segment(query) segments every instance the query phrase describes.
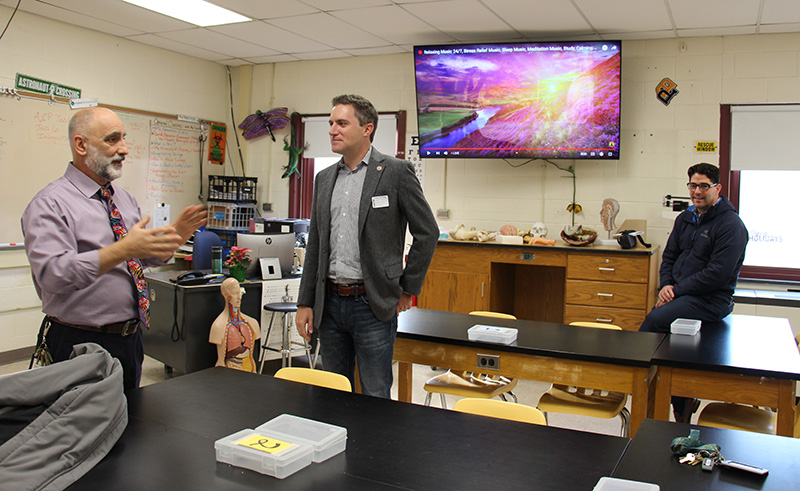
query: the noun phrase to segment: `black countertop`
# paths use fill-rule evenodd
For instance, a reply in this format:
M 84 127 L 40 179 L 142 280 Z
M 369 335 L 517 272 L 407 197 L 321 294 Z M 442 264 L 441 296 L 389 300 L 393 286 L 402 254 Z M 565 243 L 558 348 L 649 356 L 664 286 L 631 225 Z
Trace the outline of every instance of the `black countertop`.
M 628 439 L 496 419 L 331 390 L 223 368 L 212 368 L 128 392 L 130 424 L 111 453 L 70 489 L 262 489 L 544 489 L 562 490 L 591 489 L 600 477 L 610 475 L 628 444 Z M 348 435 L 346 451 L 322 463 L 314 464 L 282 480 L 215 462 L 214 441 L 245 428 L 253 428 L 285 412 L 347 428 Z
M 537 321 L 511 320 L 414 308 L 400 314 L 398 320 L 398 337 L 439 343 L 482 348 L 492 350 L 597 362 L 618 364 L 630 366 L 649 366 L 654 353 L 665 338 L 665 334 L 599 329 L 588 329 L 584 327 Z M 469 340 L 467 329 L 477 324 L 518 328 L 517 342 L 507 345 Z
M 742 490 L 783 491 L 797 489 L 800 476 L 800 440 L 786 437 L 645 419 L 637 432 L 614 475 L 619 478 L 659 484 L 661 491 L 714 490 Z M 699 439 L 705 443 L 715 443 L 721 446 L 721 454 L 727 459 L 767 468 L 770 472 L 764 477 L 733 469 L 717 467 L 711 472 L 701 470 L 700 465 L 692 466 L 678 463 L 678 458 L 669 450 L 673 438 L 688 436 L 691 428 L 699 429 Z
M 717 323 L 704 323 L 696 336 L 668 335 L 653 357 L 654 364 L 672 367 L 776 378 L 786 378 L 800 380 L 800 355 L 788 319 L 781 318 L 741 315 L 731 315 Z

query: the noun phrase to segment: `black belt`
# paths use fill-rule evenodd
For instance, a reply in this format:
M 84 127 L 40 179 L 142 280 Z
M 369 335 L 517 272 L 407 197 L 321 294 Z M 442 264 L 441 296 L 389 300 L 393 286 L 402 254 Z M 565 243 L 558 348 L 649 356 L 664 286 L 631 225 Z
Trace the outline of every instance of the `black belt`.
M 131 319 L 124 322 L 114 323 L 99 327 L 76 325 L 63 322 L 53 317 L 49 317 L 51 324 L 59 325 L 86 331 L 101 333 L 120 334 L 124 337 L 136 332 L 140 323 L 140 319 Z
M 336 293 L 341 296 L 355 296 L 362 295 L 366 293 L 366 289 L 364 283 L 358 283 L 343 285 L 341 284 L 337 284 L 330 280 L 328 280 L 328 285 L 330 290 Z

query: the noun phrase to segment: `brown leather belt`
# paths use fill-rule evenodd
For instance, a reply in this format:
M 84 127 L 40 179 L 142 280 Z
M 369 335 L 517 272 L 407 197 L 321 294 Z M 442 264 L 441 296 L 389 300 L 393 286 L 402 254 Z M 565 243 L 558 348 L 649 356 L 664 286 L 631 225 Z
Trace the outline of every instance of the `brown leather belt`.
M 124 337 L 136 332 L 140 323 L 140 319 L 131 319 L 125 322 L 114 323 L 99 327 L 75 325 L 63 322 L 53 317 L 49 317 L 51 323 L 64 326 L 87 331 L 101 333 L 120 334 Z
M 366 289 L 364 283 L 358 283 L 346 285 L 337 284 L 332 281 L 328 280 L 328 285 L 330 290 L 336 293 L 341 296 L 353 296 L 362 295 L 366 293 Z

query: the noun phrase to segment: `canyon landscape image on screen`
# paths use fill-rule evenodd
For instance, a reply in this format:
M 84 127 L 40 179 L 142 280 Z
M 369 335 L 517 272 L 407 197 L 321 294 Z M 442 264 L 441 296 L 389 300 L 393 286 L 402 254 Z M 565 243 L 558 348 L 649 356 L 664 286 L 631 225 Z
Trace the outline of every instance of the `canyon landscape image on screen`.
M 420 157 L 612 159 L 619 159 L 620 120 L 621 42 L 617 41 L 421 46 L 414 47 Z

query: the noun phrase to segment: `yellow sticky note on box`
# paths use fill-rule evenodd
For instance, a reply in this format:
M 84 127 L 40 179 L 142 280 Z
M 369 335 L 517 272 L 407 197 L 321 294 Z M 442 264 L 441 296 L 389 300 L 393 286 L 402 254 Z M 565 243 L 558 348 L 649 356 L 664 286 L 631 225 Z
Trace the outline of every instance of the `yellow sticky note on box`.
M 238 445 L 272 454 L 276 454 L 290 448 L 294 444 L 257 434 L 253 434 L 234 443 Z

